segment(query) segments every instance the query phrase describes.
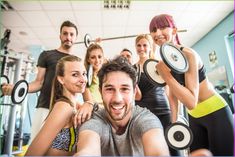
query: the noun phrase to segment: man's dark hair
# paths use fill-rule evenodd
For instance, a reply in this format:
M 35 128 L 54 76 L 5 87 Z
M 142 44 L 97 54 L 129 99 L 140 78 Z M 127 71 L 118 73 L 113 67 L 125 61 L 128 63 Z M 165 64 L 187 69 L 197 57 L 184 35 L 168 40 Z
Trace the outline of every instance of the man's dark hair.
M 129 49 L 125 48 L 120 52 L 127 51 L 132 55 L 132 53 Z
M 76 32 L 76 35 L 78 35 L 78 31 L 76 25 L 73 23 L 69 21 L 64 21 L 61 26 L 60 28 L 60 32 L 61 32 L 63 27 L 71 27 L 75 28 Z
M 103 64 L 102 68 L 100 69 L 98 73 L 99 83 L 99 87 L 102 88 L 103 80 L 104 82 L 104 77 L 107 76 L 108 73 L 112 72 L 116 72 L 118 71 L 126 73 L 132 79 L 133 83 L 133 88 L 136 84 L 136 80 L 137 76 L 136 70 L 134 68 L 128 61 L 125 57 L 119 56 L 112 60 L 109 60 L 107 63 Z

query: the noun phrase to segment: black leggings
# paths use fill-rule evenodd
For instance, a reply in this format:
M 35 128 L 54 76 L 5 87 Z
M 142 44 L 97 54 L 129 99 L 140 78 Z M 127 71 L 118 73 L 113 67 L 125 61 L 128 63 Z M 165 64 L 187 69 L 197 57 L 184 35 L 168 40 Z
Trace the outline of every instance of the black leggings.
M 233 156 L 234 141 L 233 127 L 234 129 L 233 122 L 233 117 L 230 108 L 227 106 L 223 108 L 206 116 L 199 118 L 193 118 L 193 117 L 189 115 L 189 124 L 191 129 L 193 133 L 193 142 L 190 148 L 191 151 L 201 148 L 206 148 L 210 150 L 213 154 L 215 156 Z

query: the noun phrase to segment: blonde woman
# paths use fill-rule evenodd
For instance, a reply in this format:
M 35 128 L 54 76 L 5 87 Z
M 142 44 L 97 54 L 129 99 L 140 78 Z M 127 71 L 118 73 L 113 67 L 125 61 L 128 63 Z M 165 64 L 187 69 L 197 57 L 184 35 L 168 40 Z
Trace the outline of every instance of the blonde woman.
M 73 126 L 72 118 L 77 111 L 76 100 L 76 93 L 84 93 L 87 81 L 86 74 L 86 70 L 80 58 L 72 55 L 67 55 L 69 56 L 64 57 L 58 61 L 56 68 L 55 76 L 52 89 L 52 94 L 50 106 L 50 113 L 46 119 L 44 124 L 39 132 L 32 142 L 27 151 L 25 156 L 69 156 L 74 154 L 77 142 L 78 126 Z
M 102 100 L 101 95 L 99 91 L 99 80 L 97 76 L 98 72 L 101 68 L 105 60 L 104 57 L 104 55 L 102 47 L 98 44 L 94 43 L 95 44 L 91 44 L 87 49 L 87 51 L 85 57 L 84 64 L 87 69 L 88 69 L 89 66 L 92 66 L 93 70 L 92 81 L 90 85 L 86 87 L 89 89 L 92 96 L 93 102 L 100 104 L 102 104 L 103 101 Z
M 142 95 L 141 99 L 137 100 L 136 103 L 139 106 L 148 108 L 151 112 L 159 118 L 162 124 L 164 129 L 171 124 L 171 112 L 170 107 L 167 96 L 165 91 L 165 87 L 160 86 L 152 83 L 147 77 L 145 73 L 143 71 L 143 66 L 146 61 L 147 60 L 151 58 L 152 60 L 154 55 L 153 52 L 153 47 L 152 49 L 153 42 L 151 36 L 146 34 L 143 34 L 136 37 L 135 43 L 136 51 L 139 58 L 138 62 L 133 66 L 138 67 L 140 67 L 141 74 L 139 79 L 138 86 L 140 90 Z M 170 149 L 171 156 L 172 155 L 179 155 L 176 150 Z

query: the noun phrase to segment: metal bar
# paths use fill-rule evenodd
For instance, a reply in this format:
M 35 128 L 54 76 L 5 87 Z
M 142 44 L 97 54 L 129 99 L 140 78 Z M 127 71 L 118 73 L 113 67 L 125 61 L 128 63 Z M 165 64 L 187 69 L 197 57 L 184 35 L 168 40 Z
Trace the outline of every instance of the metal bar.
M 138 36 L 139 35 L 131 35 L 127 36 L 123 36 L 117 37 L 113 37 L 101 39 L 102 41 L 109 40 L 121 39 L 126 38 L 130 38 Z M 90 41 L 92 42 L 96 41 L 94 40 Z
M 100 40 L 102 41 L 109 40 L 113 40 L 127 38 L 137 37 L 139 35 L 127 35 L 129 36 L 124 36 L 114 37 L 104 38 Z M 85 43 L 85 41 L 82 41 L 78 42 L 73 43 L 75 44 L 81 44 Z M 180 33 L 181 32 L 187 32 L 187 30 L 183 29 L 185 30 L 180 30 L 176 31 Z M 90 42 L 95 42 L 95 40 L 90 40 Z M 148 34 L 147 32 L 146 34 Z
M 20 56 L 18 55 L 14 56 L 9 54 L 0 54 L 0 57 L 4 58 L 5 57 L 6 57 L 13 60 L 17 60 L 22 58 L 21 54 L 22 55 L 21 53 Z M 23 58 L 23 62 L 30 63 L 34 63 L 36 62 L 32 60 L 28 60 Z M 84 43 L 83 41 L 82 43 Z
M 0 106 L 13 106 L 15 104 L 5 103 L 1 103 Z
M 101 39 L 102 41 L 109 40 L 113 40 L 118 39 L 129 38 L 136 37 L 139 35 L 130 35 L 126 36 L 122 36 L 116 37 L 112 37 Z M 188 30 L 179 30 L 176 32 L 185 32 Z M 91 40 L 91 42 L 95 42 L 95 40 Z M 149 35 L 151 34 L 145 33 Z
M 183 32 L 187 32 L 187 30 L 185 29 L 181 29 L 183 30 L 178 30 L 176 31 L 180 33 Z
M 10 110 L 8 122 L 8 128 L 6 134 L 4 149 L 4 154 L 8 154 L 6 155 L 10 156 L 12 155 L 12 151 L 14 136 L 15 125 L 16 111 L 16 105 L 13 105 Z
M 76 42 L 73 44 L 84 44 L 84 41 L 79 41 L 81 42 Z
M 5 143 L 4 148 L 4 153 L 8 155 L 9 156 L 13 155 L 12 154 L 12 152 L 14 137 L 15 128 L 16 116 L 16 111 L 17 111 L 16 107 L 18 106 L 14 105 L 12 107 L 11 105 L 10 112 L 8 122 L 8 127 L 6 135 Z M 19 79 L 20 81 L 20 73 L 23 61 L 23 55 L 21 54 L 20 60 L 19 58 L 16 62 L 16 66 L 17 68 L 14 74 L 14 83 L 16 83 Z M 22 138 L 21 136 L 20 138 Z
M 12 155 L 19 154 L 20 154 L 24 152 L 21 148 L 21 150 L 14 151 L 13 150 Z

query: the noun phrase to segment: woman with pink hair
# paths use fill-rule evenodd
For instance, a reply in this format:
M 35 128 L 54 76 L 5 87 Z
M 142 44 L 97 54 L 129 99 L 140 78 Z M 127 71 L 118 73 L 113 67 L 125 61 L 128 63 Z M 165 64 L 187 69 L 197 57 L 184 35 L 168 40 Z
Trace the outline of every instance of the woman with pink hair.
M 205 68 L 201 59 L 195 50 L 181 45 L 177 32 L 177 28 L 172 15 L 162 14 L 154 17 L 151 21 L 149 27 L 152 38 L 155 44 L 160 46 L 167 42 L 172 44 L 182 51 L 188 61 L 189 65 L 188 71 L 183 74 L 178 74 L 173 71 L 161 60 L 156 66 L 157 71 L 165 81 L 169 89 L 169 101 L 173 115 L 173 122 L 176 121 L 177 116 L 178 102 L 179 101 L 187 108 L 189 116 L 189 124 L 194 136 L 192 145 L 191 146 L 191 151 L 201 148 L 207 148 L 216 156 L 233 156 L 233 151 L 234 145 L 233 141 L 234 137 L 233 132 L 233 118 L 231 110 L 225 100 L 216 92 L 206 76 Z

